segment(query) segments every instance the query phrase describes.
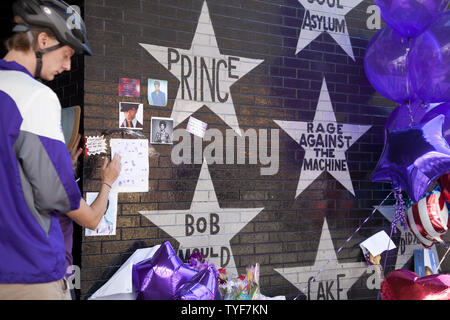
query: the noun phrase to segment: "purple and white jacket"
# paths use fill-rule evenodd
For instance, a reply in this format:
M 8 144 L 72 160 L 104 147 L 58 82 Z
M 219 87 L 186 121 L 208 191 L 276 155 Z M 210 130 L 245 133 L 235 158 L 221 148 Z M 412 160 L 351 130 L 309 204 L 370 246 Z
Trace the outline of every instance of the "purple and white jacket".
M 61 107 L 57 96 L 50 88 L 35 80 L 24 67 L 14 62 L 7 62 L 0 59 L 0 231 L 0 283 L 44 283 L 58 280 L 64 277 L 65 254 L 64 241 L 57 216 L 79 208 L 81 197 L 80 191 L 74 177 L 70 155 L 65 144 L 61 124 Z

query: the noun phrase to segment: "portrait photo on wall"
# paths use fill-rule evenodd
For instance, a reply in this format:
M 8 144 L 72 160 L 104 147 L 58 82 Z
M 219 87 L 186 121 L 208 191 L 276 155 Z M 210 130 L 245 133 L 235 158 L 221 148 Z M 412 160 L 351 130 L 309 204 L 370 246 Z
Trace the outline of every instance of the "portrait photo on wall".
M 137 130 L 143 130 L 143 104 L 126 102 L 119 102 L 119 128 L 127 128 Z
M 173 144 L 173 119 L 169 118 L 153 117 L 151 119 L 151 132 L 150 130 L 151 142 L 153 144 Z
M 148 79 L 148 101 L 150 105 L 155 106 L 161 106 L 163 107 L 167 105 L 168 82 L 164 80 L 152 79 Z
M 118 88 L 119 96 L 126 97 L 132 97 L 139 98 L 140 96 L 140 80 L 138 79 L 124 78 L 120 78 Z

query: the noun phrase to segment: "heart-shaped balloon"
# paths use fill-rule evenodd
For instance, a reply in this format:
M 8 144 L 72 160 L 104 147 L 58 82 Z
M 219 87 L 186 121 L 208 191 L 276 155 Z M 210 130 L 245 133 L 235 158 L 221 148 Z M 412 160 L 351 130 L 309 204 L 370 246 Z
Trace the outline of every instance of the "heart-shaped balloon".
M 189 281 L 182 286 L 177 292 L 175 296 L 176 300 L 222 300 L 218 284 L 218 271 L 211 265 L 201 271 L 196 275 Z
M 176 254 L 170 243 L 165 241 L 155 253 L 152 258 L 140 262 L 140 263 L 133 265 L 132 274 L 133 285 L 137 293 L 137 300 L 172 300 L 177 290 L 199 272 L 184 264 Z
M 450 300 L 450 274 L 436 274 L 419 278 L 416 273 L 408 270 L 395 270 L 389 274 L 381 284 L 381 296 L 383 300 Z

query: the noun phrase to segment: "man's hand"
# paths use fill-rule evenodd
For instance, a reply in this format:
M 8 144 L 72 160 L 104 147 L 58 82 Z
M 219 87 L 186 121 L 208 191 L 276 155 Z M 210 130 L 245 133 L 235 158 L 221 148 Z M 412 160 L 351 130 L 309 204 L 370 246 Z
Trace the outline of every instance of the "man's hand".
M 115 154 L 112 161 L 110 163 L 108 158 L 105 158 L 104 161 L 103 165 L 101 169 L 101 180 L 111 186 L 116 180 L 118 177 L 120 173 L 121 169 L 121 156 L 117 154 Z
M 82 154 L 83 150 L 82 148 L 78 147 L 81 139 L 81 135 L 79 134 L 78 133 L 77 139 L 72 150 L 69 150 L 70 152 L 71 157 L 72 161 L 72 167 L 74 172 L 76 172 L 78 157 Z
M 98 195 L 94 202 L 90 205 L 87 204 L 84 199 L 81 199 L 79 210 L 71 211 L 66 214 L 74 221 L 81 226 L 92 230 L 96 229 L 100 221 L 107 209 L 108 198 L 110 190 L 110 186 L 115 182 L 119 175 L 121 170 L 121 155 L 116 154 L 111 162 L 106 157 L 101 170 L 102 185 L 104 183 L 109 186 L 103 185 L 102 186 Z

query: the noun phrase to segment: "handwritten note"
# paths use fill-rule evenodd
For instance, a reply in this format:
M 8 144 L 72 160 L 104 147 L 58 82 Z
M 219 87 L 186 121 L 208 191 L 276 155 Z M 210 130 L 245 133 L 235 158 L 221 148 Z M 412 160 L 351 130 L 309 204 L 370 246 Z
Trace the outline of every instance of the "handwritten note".
M 112 186 L 112 191 L 117 192 L 148 192 L 149 164 L 149 154 L 148 139 L 110 139 L 111 157 L 118 153 L 122 158 L 121 163 L 122 167 L 121 172 L 117 180 Z
M 371 253 L 374 257 L 382 253 L 387 250 L 391 250 L 396 248 L 396 246 L 384 230 L 383 230 L 370 237 L 361 243 L 360 242 L 360 246 L 364 254 Z
M 85 139 L 85 155 L 88 156 L 99 154 L 108 152 L 107 151 L 107 147 L 106 140 L 103 136 L 87 136 Z
M 189 133 L 193 134 L 202 138 L 204 138 L 205 134 L 208 124 L 197 119 L 191 116 L 189 119 L 186 129 Z

